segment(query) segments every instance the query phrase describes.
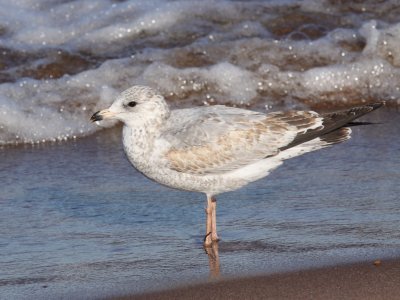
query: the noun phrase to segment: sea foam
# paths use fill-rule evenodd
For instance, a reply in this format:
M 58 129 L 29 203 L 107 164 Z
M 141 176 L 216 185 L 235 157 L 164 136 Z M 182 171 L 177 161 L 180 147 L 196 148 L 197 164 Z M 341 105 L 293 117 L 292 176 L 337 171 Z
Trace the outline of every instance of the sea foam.
M 386 100 L 393 105 L 399 105 L 400 91 L 400 18 L 395 9 L 396 1 L 386 1 L 378 5 L 373 3 L 334 3 L 330 1 L 268 1 L 264 2 L 212 1 L 76 1 L 70 2 L 21 0 L 12 2 L 0 0 L 0 135 L 0 145 L 65 140 L 90 134 L 101 128 L 89 122 L 90 115 L 95 111 L 109 106 L 119 92 L 135 84 L 149 85 L 159 90 L 174 107 L 221 104 L 259 108 L 312 108 L 356 105 L 368 101 Z

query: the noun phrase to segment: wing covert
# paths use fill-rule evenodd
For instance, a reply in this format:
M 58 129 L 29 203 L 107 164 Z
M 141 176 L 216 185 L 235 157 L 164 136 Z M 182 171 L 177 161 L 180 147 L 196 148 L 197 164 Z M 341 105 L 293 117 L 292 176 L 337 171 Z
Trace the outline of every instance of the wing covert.
M 164 132 L 163 137 L 170 145 L 165 157 L 170 168 L 180 172 L 200 175 L 205 174 L 218 174 L 234 170 L 256 161 L 278 154 L 281 148 L 292 142 L 299 132 L 304 132 L 311 128 L 316 128 L 322 125 L 319 116 L 313 112 L 293 112 L 264 114 L 240 109 L 215 106 L 208 110 L 202 110 L 203 114 L 199 114 L 199 110 L 193 109 L 193 113 L 188 120 L 181 120 L 179 115 L 172 117 L 171 121 L 181 126 L 173 125 Z

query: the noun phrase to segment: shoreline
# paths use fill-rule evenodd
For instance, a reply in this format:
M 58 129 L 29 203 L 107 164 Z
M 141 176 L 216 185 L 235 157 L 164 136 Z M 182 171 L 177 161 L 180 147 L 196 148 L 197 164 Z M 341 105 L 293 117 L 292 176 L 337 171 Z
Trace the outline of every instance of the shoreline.
M 318 268 L 282 273 L 216 280 L 205 283 L 194 284 L 166 290 L 146 293 L 112 297 L 107 299 L 120 300 L 128 300 L 133 299 L 137 300 L 152 299 L 156 300 L 179 299 L 398 299 L 400 292 L 400 258 L 380 260 Z

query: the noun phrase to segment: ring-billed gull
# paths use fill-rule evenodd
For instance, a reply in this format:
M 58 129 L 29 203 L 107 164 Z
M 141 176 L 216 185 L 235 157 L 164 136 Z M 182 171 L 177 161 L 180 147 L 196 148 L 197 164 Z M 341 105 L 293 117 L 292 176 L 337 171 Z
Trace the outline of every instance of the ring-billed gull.
M 345 111 L 327 114 L 321 114 L 311 111 L 295 111 L 264 113 L 220 105 L 204 107 L 170 110 L 162 95 L 149 87 L 141 86 L 134 86 L 121 93 L 109 108 L 97 112 L 91 117 L 91 121 L 100 121 L 104 119 L 116 119 L 123 122 L 123 143 L 125 152 L 129 160 L 136 169 L 149 178 L 164 185 L 178 189 L 205 193 L 207 197 L 205 246 L 209 246 L 218 239 L 216 224 L 216 195 L 225 192 L 235 190 L 249 183 L 264 177 L 280 165 L 287 159 L 337 143 L 350 139 L 351 129 L 347 125 L 357 118 L 382 106 L 383 102 L 357 107 Z

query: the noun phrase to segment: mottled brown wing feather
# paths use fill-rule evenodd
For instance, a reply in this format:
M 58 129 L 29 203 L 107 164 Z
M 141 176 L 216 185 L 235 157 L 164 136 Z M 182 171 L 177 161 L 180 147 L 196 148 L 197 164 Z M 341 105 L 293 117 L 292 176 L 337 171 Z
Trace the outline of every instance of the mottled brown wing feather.
M 177 171 L 192 174 L 216 174 L 237 169 L 251 163 L 279 153 L 279 149 L 291 143 L 300 132 L 305 132 L 311 128 L 316 128 L 320 126 L 321 121 L 318 115 L 313 112 L 291 111 L 287 112 L 272 113 L 267 115 L 261 120 L 259 118 L 255 121 L 243 119 L 242 121 L 235 120 L 241 126 L 227 126 L 225 125 L 230 124 L 230 120 L 224 120 L 210 124 L 210 120 L 203 120 L 192 125 L 193 127 L 184 129 L 187 136 L 192 131 L 199 132 L 199 128 L 206 130 L 212 130 L 213 126 L 226 126 L 227 130 L 226 132 L 200 144 L 172 147 L 166 154 L 167 161 L 169 162 L 169 167 Z M 217 133 L 222 131 L 216 128 Z

